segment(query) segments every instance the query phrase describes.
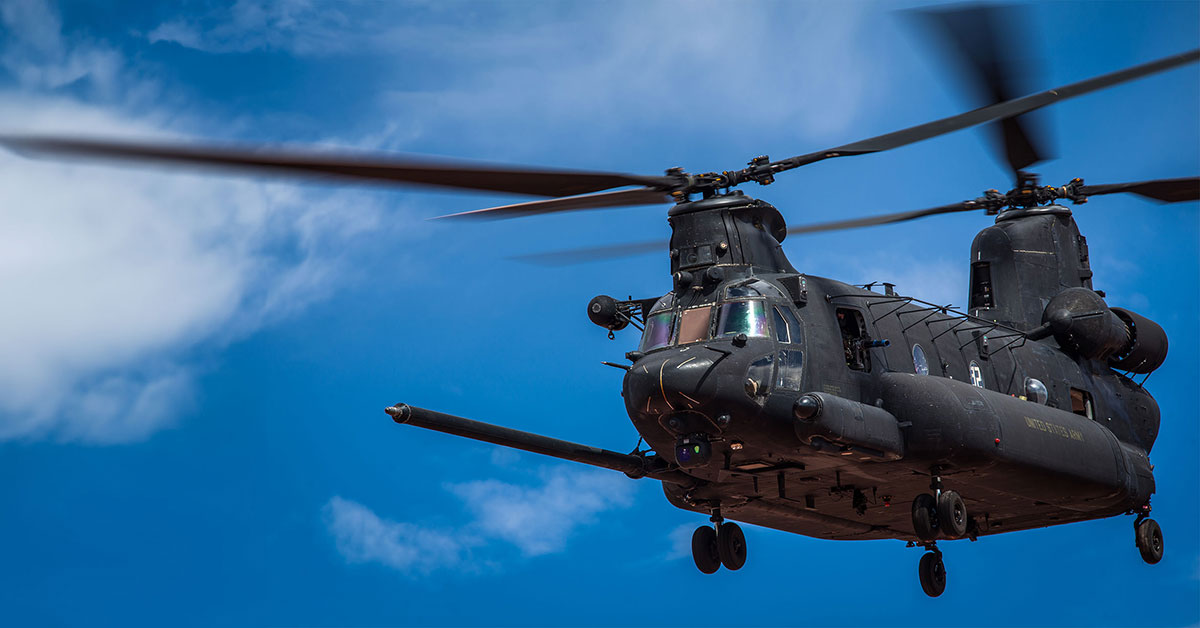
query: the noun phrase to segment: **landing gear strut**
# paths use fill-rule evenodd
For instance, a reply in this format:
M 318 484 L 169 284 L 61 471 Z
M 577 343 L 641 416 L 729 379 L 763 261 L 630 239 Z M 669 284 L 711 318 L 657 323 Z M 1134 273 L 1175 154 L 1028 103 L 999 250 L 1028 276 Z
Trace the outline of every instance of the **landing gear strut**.
M 930 542 L 936 540 L 940 534 L 951 539 L 960 538 L 967 534 L 970 521 L 962 498 L 954 491 L 943 491 L 940 477 L 934 474 L 930 487 L 935 492 L 933 496 L 927 493 L 918 495 L 914 500 L 912 506 L 912 522 L 914 531 L 920 540 Z
M 713 526 L 702 526 L 696 529 L 692 537 L 692 551 L 695 564 L 702 573 L 709 574 L 715 573 L 723 565 L 731 571 L 740 569 L 745 563 L 747 555 L 747 547 L 743 532 L 736 523 L 723 521 L 719 509 L 714 509 L 712 517 Z

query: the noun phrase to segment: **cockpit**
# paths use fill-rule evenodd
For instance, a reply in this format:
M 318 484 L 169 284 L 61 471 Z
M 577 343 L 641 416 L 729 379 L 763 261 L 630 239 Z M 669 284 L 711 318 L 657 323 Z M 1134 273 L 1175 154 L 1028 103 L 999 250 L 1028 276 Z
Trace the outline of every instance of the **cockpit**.
M 792 308 L 792 302 L 774 285 L 761 279 L 751 278 L 724 286 L 717 301 L 684 308 L 673 293 L 666 294 L 651 307 L 648 313 L 639 352 L 647 354 L 670 347 L 678 347 L 711 340 L 743 336 L 748 340 L 755 338 L 775 340 L 769 345 L 751 343 L 748 350 L 761 352 L 751 358 L 746 373 L 746 382 L 754 381 L 750 395 L 757 398 L 767 394 L 773 389 L 800 390 L 803 360 L 801 323 Z
M 784 343 L 799 343 L 801 334 L 799 322 L 787 304 L 784 295 L 775 285 L 759 279 L 749 279 L 723 287 L 720 301 L 689 308 L 678 308 L 674 293 L 667 293 L 650 308 L 639 350 L 644 353 L 663 348 L 742 334 L 748 337 L 771 337 L 773 323 L 776 339 Z

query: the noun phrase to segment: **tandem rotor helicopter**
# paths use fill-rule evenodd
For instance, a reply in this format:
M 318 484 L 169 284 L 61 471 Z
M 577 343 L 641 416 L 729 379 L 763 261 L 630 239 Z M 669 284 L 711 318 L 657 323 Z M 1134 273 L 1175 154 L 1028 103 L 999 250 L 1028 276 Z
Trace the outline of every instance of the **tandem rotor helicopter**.
M 1169 203 L 1200 200 L 1200 177 L 1095 185 L 1077 178 L 1057 187 L 1043 186 L 1028 168 L 1042 159 L 1020 116 L 1051 104 L 1200 60 L 1199 49 L 1019 98 L 1006 82 L 1002 59 L 987 10 L 973 9 L 937 16 L 991 95 L 993 104 L 907 129 L 782 160 L 756 157 L 740 170 L 695 174 L 672 168 L 660 176 L 454 164 L 421 159 L 270 151 L 24 135 L 0 135 L 0 144 L 26 154 L 208 166 L 271 174 L 493 191 L 549 198 L 449 216 L 453 218 L 508 218 L 571 210 L 670 203 L 672 290 L 664 295 L 626 301 L 598 295 L 587 306 L 588 318 L 612 335 L 632 325 L 642 333 L 639 345 L 625 356 L 622 392 L 629 418 L 649 448 L 619 453 L 397 403 L 385 410 L 397 422 L 658 480 L 670 504 L 711 517 L 692 534 L 693 562 L 704 573 L 743 568 L 748 549 L 738 521 L 824 539 L 898 539 L 926 549 L 917 570 L 923 591 L 934 598 L 946 589 L 946 571 L 938 543 L 1133 513 L 1135 541 L 1144 561 L 1154 564 L 1163 557 L 1163 533 L 1150 515 L 1155 483 L 1149 456 L 1159 430 L 1159 406 L 1139 381 L 1164 363 L 1169 343 L 1161 326 L 1129 309 L 1110 307 L 1093 287 L 1088 247 L 1067 206 L 1104 194 L 1129 193 Z M 777 208 L 734 189 L 745 183 L 770 184 L 778 174 L 819 161 L 883 151 L 986 123 L 997 127 L 1016 182 L 1008 192 L 990 190 L 975 199 L 928 209 L 790 228 Z M 883 290 L 805 274 L 792 267 L 780 244 L 789 235 L 883 224 L 966 210 L 996 216 L 971 243 L 969 304 L 965 312 Z M 663 249 L 656 242 L 534 256 L 569 262 Z

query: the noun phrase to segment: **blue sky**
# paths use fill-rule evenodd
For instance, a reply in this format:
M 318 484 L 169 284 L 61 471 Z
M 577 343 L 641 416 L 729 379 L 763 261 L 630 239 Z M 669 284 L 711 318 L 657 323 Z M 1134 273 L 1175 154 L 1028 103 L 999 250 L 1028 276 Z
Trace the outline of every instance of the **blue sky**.
M 1166 206 L 1119 196 L 1097 198 L 1076 212 L 1108 303 L 1134 309 L 1164 325 L 1172 353 L 1147 384 L 1162 406 L 1154 511 L 1166 534 L 1167 558 L 1153 568 L 1140 562 L 1127 517 L 945 545 L 950 587 L 939 600 L 925 599 L 915 578 L 919 551 L 897 542 L 827 542 L 747 526 L 750 560 L 741 572 L 700 575 L 682 546 L 702 517 L 672 508 L 655 483 L 393 425 L 381 408 L 400 401 L 622 451 L 638 441 L 619 396 L 620 372 L 598 363 L 618 358 L 637 342 L 629 331 L 612 341 L 587 321 L 583 306 L 597 293 L 651 297 L 669 290 L 666 257 L 654 255 L 561 268 L 532 267 L 506 259 L 515 254 L 669 236 L 662 207 L 633 208 L 466 226 L 423 221 L 430 216 L 520 200 L 503 196 L 344 187 L 26 160 L 0 152 L 0 274 L 8 302 L 0 322 L 0 596 L 0 607 L 13 625 L 927 625 L 932 617 L 979 625 L 1195 625 L 1200 619 L 1200 532 L 1197 388 L 1200 220 L 1195 203 Z M 951 70 L 895 13 L 912 3 L 502 3 L 132 2 L 9 0 L 0 5 L 0 130 L 324 145 L 652 174 L 676 165 L 695 171 L 733 169 L 760 153 L 782 158 L 874 135 L 976 107 Z M 1080 176 L 1095 184 L 1200 173 L 1200 69 L 1191 66 L 1056 105 L 1043 113 L 1058 156 L 1036 168 L 1049 184 Z M 749 191 L 777 205 L 792 224 L 946 204 L 1010 182 L 975 129 L 882 154 L 821 162 Z M 1200 3 L 1063 3 L 1030 6 L 1031 92 L 1200 46 Z M 785 250 L 804 272 L 856 282 L 893 280 L 902 291 L 937 302 L 964 303 L 970 239 L 991 220 L 979 214 L 789 240 Z

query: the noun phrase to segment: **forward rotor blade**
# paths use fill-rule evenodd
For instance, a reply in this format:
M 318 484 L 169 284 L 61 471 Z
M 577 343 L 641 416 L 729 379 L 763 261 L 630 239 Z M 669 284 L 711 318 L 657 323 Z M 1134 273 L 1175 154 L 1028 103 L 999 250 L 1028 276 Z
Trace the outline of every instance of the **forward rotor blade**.
M 615 245 L 611 245 L 523 255 L 511 257 L 511 259 L 541 266 L 560 266 L 613 259 L 657 252 L 661 253 L 667 251 L 669 247 L 668 241 L 663 240 Z
M 424 157 L 408 157 L 328 152 L 305 152 L 285 150 L 260 150 L 241 148 L 26 135 L 0 135 L 0 145 L 17 151 L 43 155 L 80 157 L 103 160 L 137 161 L 177 166 L 187 165 L 210 166 L 240 172 L 398 184 L 478 190 L 553 197 L 583 194 L 632 185 L 670 187 L 676 181 L 665 177 L 648 177 L 616 173 L 518 168 L 464 163 L 442 162 Z
M 872 216 L 853 219 L 793 227 L 787 230 L 788 235 L 794 235 L 855 228 L 901 222 L 934 215 L 984 209 L 983 205 L 974 201 L 967 201 L 959 203 L 932 208 Z
M 1187 177 L 1183 178 L 1155 180 L 1138 182 L 1092 185 L 1085 185 L 1080 188 L 1080 193 L 1085 196 L 1118 193 L 1130 193 L 1166 203 L 1182 202 L 1200 200 L 1200 177 Z
M 674 200 L 667 193 L 651 188 L 640 188 L 632 190 L 624 190 L 528 202 L 463 212 L 435 217 L 434 220 L 447 219 L 473 219 L 482 220 L 511 218 L 556 212 L 600 208 L 660 204 Z
M 1200 49 L 1197 49 L 1035 94 L 1000 103 L 979 108 L 968 112 L 834 148 L 794 157 L 771 164 L 771 172 L 778 172 L 835 157 L 865 154 L 889 150 L 980 124 L 1023 114 L 1071 98 L 1200 60 Z
M 1015 7 L 1004 7 L 980 5 L 965 8 L 937 9 L 917 11 L 915 15 L 954 50 L 952 56 L 962 60 L 968 81 L 973 84 L 982 102 L 989 105 L 1009 101 L 1026 92 L 1017 80 L 1028 72 L 1020 71 L 1010 42 L 1018 40 L 1011 35 L 1028 30 L 1029 20 L 1021 20 Z M 1046 136 L 1032 132 L 1038 126 L 1029 114 L 999 119 L 993 127 L 998 149 L 1014 173 L 1046 159 L 1049 155 L 1033 138 Z

